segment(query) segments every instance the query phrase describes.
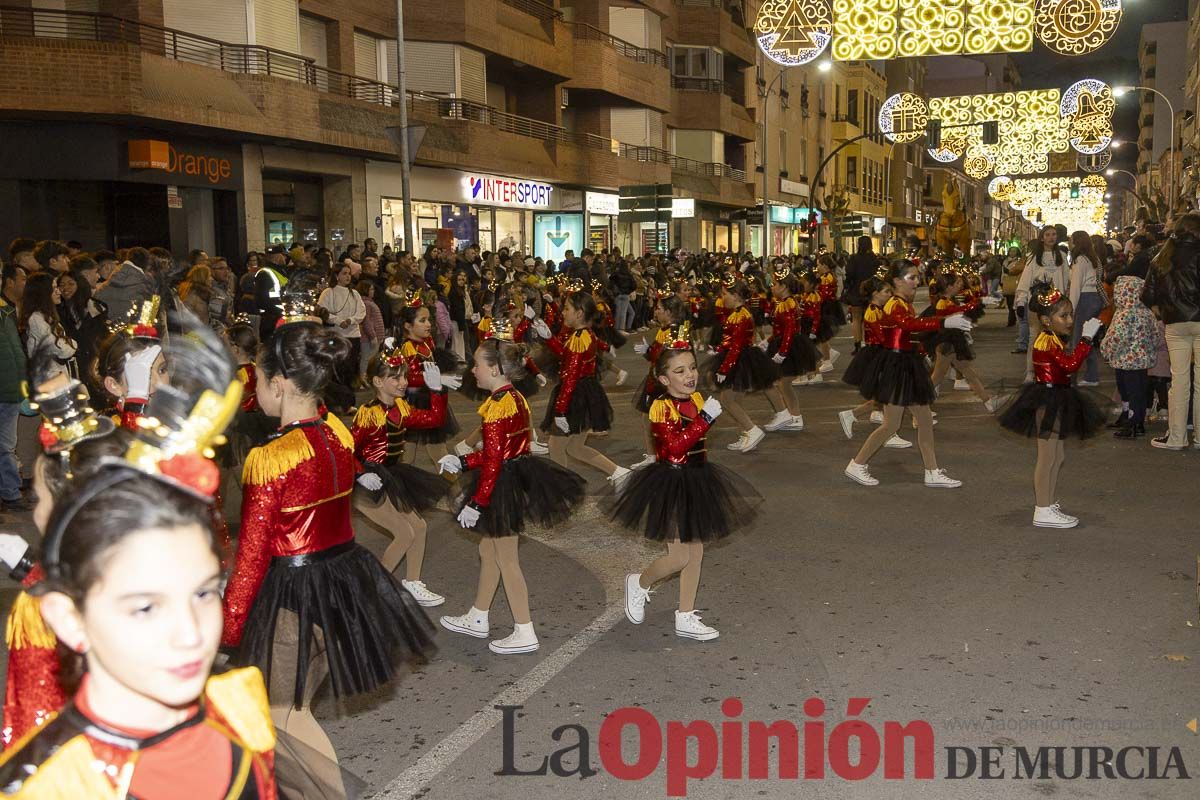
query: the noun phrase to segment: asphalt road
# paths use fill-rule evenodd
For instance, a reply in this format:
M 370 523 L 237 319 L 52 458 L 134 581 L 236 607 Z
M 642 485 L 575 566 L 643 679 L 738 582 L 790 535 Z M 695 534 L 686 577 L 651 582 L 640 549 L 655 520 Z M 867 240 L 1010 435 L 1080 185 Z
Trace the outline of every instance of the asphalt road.
M 668 779 L 693 798 L 970 798 L 997 797 L 1196 798 L 1198 787 L 1170 765 L 1174 746 L 1188 776 L 1200 774 L 1200 740 L 1186 725 L 1199 716 L 1197 624 L 1197 451 L 1165 452 L 1106 436 L 1069 448 L 1059 499 L 1083 524 L 1065 532 L 1031 527 L 1033 446 L 1003 433 L 973 395 L 944 386 L 936 431 L 940 464 L 966 484 L 959 491 L 925 489 L 917 450 L 883 450 L 871 465 L 880 487 L 862 488 L 841 475 L 871 425 L 859 424 L 854 443 L 844 438 L 835 413 L 858 402 L 852 390 L 835 381 L 800 391 L 807 429 L 770 435 L 753 455 L 726 451 L 736 434 L 724 420 L 709 437 L 709 455 L 755 482 L 765 499 L 754 527 L 707 551 L 698 604 L 721 637 L 703 644 L 674 636 L 675 580 L 658 587 L 640 627 L 624 620 L 620 580 L 660 551 L 609 526 L 593 496 L 567 526 L 530 534 L 521 550 L 541 650 L 526 656 L 495 657 L 481 640 L 441 632 L 436 657 L 383 692 L 340 708 L 327 696 L 316 708 L 346 766 L 379 798 L 656 798 L 668 796 Z M 477 573 L 476 540 L 442 511 L 431 515 L 424 581 L 449 599 L 439 613 L 462 613 L 472 601 Z M 801 757 L 800 780 L 780 779 L 778 749 L 770 749 L 768 779 L 748 779 L 751 721 L 788 721 L 800 731 L 800 748 L 822 747 L 827 759 Z M 1000 312 L 990 312 L 975 335 L 981 371 L 990 387 L 1012 389 L 1024 371 Z M 645 362 L 628 351 L 619 360 L 632 373 L 627 387 L 609 388 L 620 417 L 612 434 L 593 443 L 621 464 L 641 458 L 641 424 L 629 404 Z M 913 743 L 904 750 L 903 778 L 885 779 L 883 761 L 874 769 L 872 738 L 894 741 L 895 723 L 927 722 L 934 775 L 918 779 Z M 505 764 L 505 716 L 494 706 L 523 706 L 511 723 L 512 767 L 529 773 L 560 749 L 560 771 L 578 772 L 581 734 L 593 776 L 499 775 Z M 624 748 L 601 757 L 601 730 L 607 716 L 626 706 L 646 709 L 641 752 L 634 724 L 624 728 Z M 948 778 L 948 748 L 965 748 L 1002 778 Z M 1048 778 L 1030 779 L 1017 749 L 1037 759 L 1040 746 L 1068 748 L 1049 760 Z M 1105 770 L 1146 771 L 1153 746 L 1162 780 L 1105 778 Z M 381 553 L 389 539 L 360 519 L 357 527 L 363 544 Z M 501 591 L 492 610 L 493 631 L 506 635 L 512 623 Z M 752 397 L 746 407 L 760 423 L 771 415 L 764 398 Z M 1111 748 L 1083 754 L 1084 777 L 1073 779 L 1075 748 Z M 646 777 L 625 781 L 614 774 L 621 759 Z M 711 777 L 682 782 L 687 764 Z M 583 467 L 597 496 L 605 479 Z M 455 399 L 456 413 L 468 419 L 472 404 Z M 824 777 L 803 777 L 816 763 L 824 763 Z M 863 779 L 847 778 L 864 755 Z M 747 751 L 738 777 L 738 740 Z M 1092 756 L 1099 779 L 1086 779 Z M 1110 370 L 1100 390 L 1113 391 Z M 805 700 L 823 700 L 823 715 Z M 721 703 L 739 698 L 742 712 Z M 532 402 L 539 418 L 546 396 Z M 960 773 L 969 756 L 958 750 Z

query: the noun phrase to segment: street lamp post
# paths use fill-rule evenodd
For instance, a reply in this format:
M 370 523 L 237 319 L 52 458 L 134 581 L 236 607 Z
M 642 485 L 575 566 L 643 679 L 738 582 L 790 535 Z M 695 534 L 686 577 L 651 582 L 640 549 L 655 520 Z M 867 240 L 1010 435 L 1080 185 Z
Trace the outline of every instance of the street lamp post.
M 763 173 L 762 184 L 763 196 L 762 200 L 763 228 L 763 264 L 766 271 L 770 256 L 771 232 L 769 209 L 768 182 L 769 178 L 768 169 L 769 144 L 770 140 L 769 129 L 769 100 L 776 83 L 781 81 L 789 67 L 781 66 L 778 73 L 760 94 L 763 106 L 763 135 L 761 163 Z M 764 57 L 764 69 L 766 60 Z
M 1162 92 L 1152 87 L 1140 86 L 1120 86 L 1113 90 L 1114 97 L 1119 98 L 1132 91 L 1148 91 L 1163 99 L 1167 105 L 1171 115 L 1170 127 L 1171 133 L 1171 140 L 1169 149 L 1170 159 L 1170 173 L 1169 192 L 1167 214 L 1173 214 L 1176 200 L 1175 165 L 1176 141 L 1176 119 L 1174 106 L 1170 99 Z M 1162 187 L 1162 181 L 1160 175 L 1160 190 Z M 1151 155 L 1153 160 L 1153 151 Z

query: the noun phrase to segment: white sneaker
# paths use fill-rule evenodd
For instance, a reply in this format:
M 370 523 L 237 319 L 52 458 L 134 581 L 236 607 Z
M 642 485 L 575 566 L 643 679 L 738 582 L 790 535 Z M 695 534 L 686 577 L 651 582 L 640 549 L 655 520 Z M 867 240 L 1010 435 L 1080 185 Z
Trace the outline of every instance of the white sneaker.
M 793 380 L 791 383 L 792 386 L 804 386 L 809 384 L 810 380 L 808 376 L 802 375 Z
M 802 415 L 796 415 L 791 417 L 789 422 L 783 426 L 782 430 L 796 432 L 803 431 L 805 428 L 804 421 Z
M 746 442 L 741 451 L 742 452 L 750 452 L 755 449 L 765 437 L 765 433 L 762 428 L 755 426 L 746 433 Z
M 644 620 L 645 605 L 649 600 L 650 591 L 640 586 L 640 573 L 638 574 L 628 574 L 625 579 L 625 615 L 632 624 L 641 624 Z
M 826 360 L 821 362 L 818 368 L 819 373 L 825 373 L 833 371 L 834 368 L 831 360 Z
M 426 585 L 421 581 L 417 581 L 401 580 L 401 584 L 414 598 L 421 607 L 433 607 L 441 605 L 445 602 L 445 597 L 437 594 L 427 589 Z
M 726 448 L 732 451 L 742 451 L 747 442 L 747 437 L 745 433 L 741 433 L 736 441 L 728 445 Z
M 513 633 L 503 639 L 489 642 L 489 649 L 496 654 L 519 654 L 532 652 L 538 650 L 539 644 L 532 623 L 515 624 Z
M 785 410 L 778 411 L 770 422 L 761 427 L 770 432 L 778 431 L 790 424 L 793 418 L 789 411 Z
M 906 449 L 912 447 L 912 442 L 904 439 L 894 434 L 884 445 L 884 447 L 894 449 Z
M 842 429 L 847 439 L 853 439 L 853 425 L 857 421 L 852 410 L 845 410 L 839 413 L 839 420 Z
M 808 385 L 813 385 L 823 383 L 823 376 L 819 372 L 808 379 Z
M 970 391 L 971 387 L 969 383 L 966 379 L 959 378 L 954 381 L 954 385 L 953 387 L 955 391 Z
M 991 396 L 984 404 L 987 411 L 994 415 L 1000 406 L 1000 401 L 998 396 Z
M 1062 511 L 1059 503 L 1055 502 L 1051 507 L 1053 509 L 1063 518 L 1074 523 L 1078 523 L 1079 518 L 1075 516 L 1067 514 Z
M 489 632 L 488 611 L 481 611 L 473 607 L 465 614 L 457 617 L 444 616 L 440 617 L 440 625 L 450 631 L 467 635 L 477 638 L 488 638 Z
M 943 469 L 937 469 L 933 470 L 925 470 L 924 475 L 924 483 L 926 487 L 935 488 L 958 488 L 962 486 L 962 482 L 958 480 L 948 477 Z
M 829 362 L 832 368 L 832 363 L 837 361 L 841 354 L 841 352 L 831 348 Z
M 454 448 L 457 455 L 461 457 L 465 457 L 469 455 L 473 452 L 473 448 L 464 440 L 457 443 Z
M 1033 525 L 1037 527 L 1054 528 L 1066 529 L 1075 527 L 1078 523 L 1077 519 L 1068 517 L 1062 514 L 1053 506 L 1047 507 L 1035 507 L 1035 511 L 1033 519 Z
M 548 455 L 549 449 L 547 445 L 535 440 L 530 440 L 530 449 L 532 454 L 539 455 Z
M 619 368 L 615 385 L 620 386 L 624 385 L 628 377 L 628 371 Z
M 873 411 L 870 416 L 870 422 L 874 424 L 882 424 L 884 420 L 884 416 L 882 411 Z
M 707 641 L 718 638 L 719 632 L 715 629 L 702 623 L 698 612 L 693 611 L 685 613 L 675 610 L 675 631 L 677 636 L 703 641 Z
M 643 454 L 643 459 L 636 463 L 631 465 L 630 469 L 633 470 L 655 463 L 656 459 L 656 456 L 652 454 Z
M 857 463 L 852 459 L 845 469 L 844 474 L 851 479 L 865 486 L 875 486 L 879 485 L 879 481 L 873 477 L 870 473 L 867 465 Z
M 627 477 L 631 474 L 631 470 L 625 467 L 617 466 L 616 470 L 609 476 L 608 480 L 612 482 L 615 488 L 619 490 Z

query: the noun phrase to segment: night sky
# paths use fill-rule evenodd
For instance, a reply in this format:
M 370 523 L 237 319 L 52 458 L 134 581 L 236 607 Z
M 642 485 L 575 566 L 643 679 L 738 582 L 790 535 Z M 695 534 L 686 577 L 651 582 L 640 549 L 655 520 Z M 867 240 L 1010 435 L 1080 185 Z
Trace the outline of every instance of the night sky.
M 1033 53 L 1013 55 L 1022 75 L 1023 89 L 1047 88 L 1064 89 L 1081 78 L 1090 77 L 1101 79 L 1113 86 L 1136 84 L 1138 77 L 1137 53 L 1142 24 L 1187 20 L 1188 0 L 1124 0 L 1125 12 L 1115 37 L 1097 52 L 1076 59 L 1055 55 L 1035 40 Z M 1117 139 L 1129 142 L 1137 142 L 1137 104 L 1132 95 L 1119 101 L 1115 127 Z M 1115 162 L 1131 171 L 1136 160 L 1136 147 L 1125 147 L 1115 151 Z M 1160 49 L 1159 59 L 1165 55 Z

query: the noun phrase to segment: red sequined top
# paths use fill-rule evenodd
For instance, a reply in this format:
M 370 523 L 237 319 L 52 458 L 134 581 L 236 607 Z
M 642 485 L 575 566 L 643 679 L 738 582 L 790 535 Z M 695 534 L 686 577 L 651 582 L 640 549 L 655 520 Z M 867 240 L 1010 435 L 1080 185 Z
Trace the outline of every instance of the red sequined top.
M 434 362 L 434 343 L 432 337 L 427 337 L 419 342 L 410 339 L 406 340 L 402 346 L 401 353 L 407 363 L 408 369 L 407 373 L 409 390 L 425 388 L 425 381 L 423 371 L 423 365 L 430 362 Z
M 2 735 L 3 747 L 7 748 L 44 723 L 69 700 L 59 681 L 59 661 L 57 651 L 57 639 L 42 617 L 37 599 L 22 590 L 9 613 L 7 628 L 8 659 Z M 40 564 L 35 564 L 21 582 L 28 589 L 46 577 Z
M 864 344 L 879 346 L 884 343 L 884 322 L 885 318 L 883 309 L 872 303 L 867 306 L 863 313 L 864 333 Z
M 772 319 L 772 330 L 771 341 L 776 347 L 777 354 L 784 356 L 788 355 L 794 338 L 799 331 L 800 323 L 800 309 L 794 297 L 789 296 L 775 302 Z
M 530 410 L 524 397 L 509 384 L 498 389 L 479 407 L 478 412 L 482 419 L 482 448 L 462 458 L 465 469 L 477 469 L 481 471 L 475 494 L 470 501 L 480 508 L 488 506 L 497 480 L 505 461 L 529 454 L 531 437 Z
M 259 410 L 256 387 L 257 380 L 256 373 L 256 366 L 252 363 L 239 365 L 237 376 L 243 386 L 243 394 L 241 406 L 243 411 L 248 413 Z
M 1072 377 L 1081 367 L 1091 350 L 1090 342 L 1082 339 L 1069 354 L 1066 350 L 1063 341 L 1055 334 L 1043 331 L 1035 342 L 1032 360 L 1035 379 L 1038 383 L 1056 385 L 1070 385 Z
M 948 298 L 940 298 L 935 305 L 935 312 L 937 316 L 944 317 L 956 314 L 966 314 L 974 311 L 980 306 L 980 302 L 979 298 L 972 298 L 968 296 L 963 303 L 959 304 Z
M 553 300 L 547 300 L 543 302 L 542 316 L 548 328 L 553 331 L 559 328 L 562 324 L 562 315 L 558 305 Z
M 818 285 L 818 293 L 822 302 L 836 300 L 837 294 L 837 277 L 832 273 L 825 273 L 820 277 Z
M 920 332 L 935 331 L 941 328 L 942 320 L 937 317 L 917 317 L 912 305 L 899 297 L 892 297 L 884 307 L 885 318 L 883 324 L 883 346 L 893 350 L 908 352 L 914 350 L 914 344 L 911 339 L 911 334 Z
M 686 399 L 669 396 L 658 399 L 652 404 L 650 412 L 651 430 L 657 460 L 677 466 L 704 463 L 706 459 L 706 433 L 712 423 L 707 417 L 699 412 L 704 402 L 698 393 Z
M 821 301 L 820 296 L 816 291 L 802 294 L 799 299 L 800 315 L 802 322 L 802 328 L 807 333 L 815 333 L 819 326 L 821 315 Z
M 444 424 L 448 397 L 444 391 L 431 392 L 430 409 L 415 408 L 399 397 L 390 407 L 385 407 L 381 400 L 377 399 L 362 405 L 356 415 L 351 430 L 354 443 L 354 455 L 360 462 L 387 465 L 396 464 L 402 459 L 405 447 L 405 430 L 410 429 L 438 429 Z
M 298 421 L 280 429 L 273 439 L 248 453 L 243 472 L 243 495 L 240 538 L 235 563 L 224 596 L 224 645 L 235 646 L 240 643 L 243 627 L 273 557 L 311 554 L 355 539 L 350 520 L 351 496 L 356 474 L 353 436 L 333 414 L 325 418 Z
M 564 416 L 570 406 L 570 401 L 578 382 L 582 378 L 595 376 L 597 359 L 600 351 L 609 349 L 608 344 L 596 336 L 588 328 L 574 330 L 564 342 L 556 338 L 547 340 L 546 345 L 560 358 L 560 385 L 555 407 L 556 416 Z
M 718 374 L 727 375 L 735 365 L 742 351 L 752 344 L 754 332 L 754 320 L 750 313 L 745 307 L 741 306 L 728 313 L 723 325 L 722 338 L 717 350 L 722 356 L 722 360 L 717 370 Z

